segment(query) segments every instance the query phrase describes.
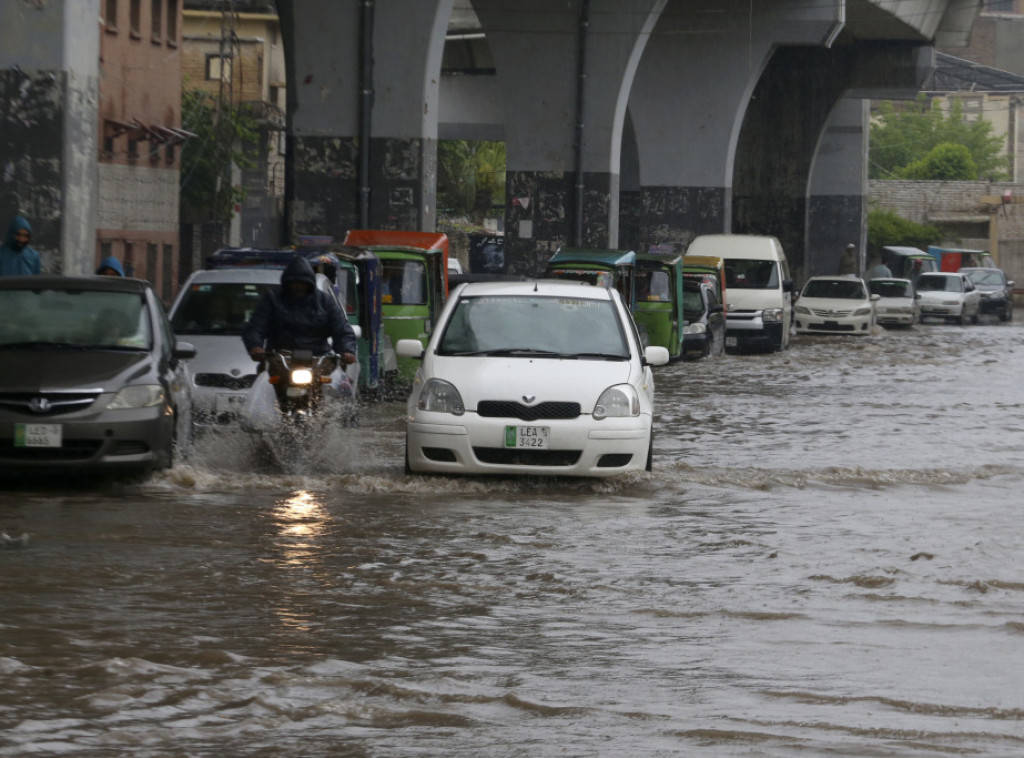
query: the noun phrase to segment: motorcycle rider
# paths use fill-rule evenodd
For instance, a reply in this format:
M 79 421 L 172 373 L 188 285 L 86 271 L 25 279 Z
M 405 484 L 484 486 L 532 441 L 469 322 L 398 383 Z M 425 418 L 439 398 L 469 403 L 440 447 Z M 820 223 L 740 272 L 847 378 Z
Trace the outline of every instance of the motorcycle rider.
M 316 288 L 316 275 L 310 263 L 303 256 L 295 256 L 282 273 L 280 290 L 265 291 L 243 331 L 242 338 L 247 351 L 254 361 L 265 361 L 267 350 L 310 350 L 316 355 L 327 353 L 331 348 L 326 340 L 331 339 L 334 352 L 339 354 L 341 363 L 346 366 L 356 362 L 357 340 L 354 332 L 337 300 L 328 293 Z

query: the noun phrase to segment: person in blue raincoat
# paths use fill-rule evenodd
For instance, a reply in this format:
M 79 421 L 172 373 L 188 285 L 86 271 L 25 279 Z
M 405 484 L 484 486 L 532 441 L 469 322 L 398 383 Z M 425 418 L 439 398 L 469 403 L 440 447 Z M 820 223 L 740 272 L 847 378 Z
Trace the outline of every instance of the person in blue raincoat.
M 124 277 L 125 273 L 122 265 L 118 259 L 114 256 L 107 256 L 101 261 L 99 266 L 96 271 L 97 275 L 117 276 Z
M 29 222 L 22 216 L 17 214 L 12 221 L 8 229 L 4 244 L 0 249 L 0 276 L 36 275 L 40 273 L 40 257 L 37 251 L 29 245 L 32 231 Z
M 338 302 L 327 292 L 316 288 L 316 275 L 310 263 L 303 256 L 296 256 L 281 274 L 281 288 L 265 292 L 257 304 L 243 331 L 242 338 L 246 349 L 255 361 L 263 361 L 267 350 L 310 350 L 315 354 L 325 354 L 332 345 L 335 353 L 340 354 L 342 365 L 349 365 L 357 361 L 357 340 L 354 332 Z

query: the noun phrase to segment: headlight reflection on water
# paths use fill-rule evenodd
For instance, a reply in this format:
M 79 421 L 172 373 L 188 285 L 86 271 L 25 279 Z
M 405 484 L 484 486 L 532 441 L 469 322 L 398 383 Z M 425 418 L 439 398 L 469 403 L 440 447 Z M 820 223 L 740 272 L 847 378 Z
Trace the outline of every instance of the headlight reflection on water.
M 317 562 L 319 549 L 315 539 L 326 531 L 330 517 L 324 505 L 316 494 L 303 490 L 298 490 L 290 497 L 275 504 L 274 519 L 286 563 L 295 566 L 308 566 Z

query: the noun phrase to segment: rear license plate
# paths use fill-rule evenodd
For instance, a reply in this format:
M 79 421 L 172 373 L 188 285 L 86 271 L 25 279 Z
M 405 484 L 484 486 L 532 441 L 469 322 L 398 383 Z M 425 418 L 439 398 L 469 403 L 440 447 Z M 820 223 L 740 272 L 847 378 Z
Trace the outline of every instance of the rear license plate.
M 58 424 L 15 424 L 15 434 L 14 443 L 15 447 L 41 447 L 56 448 L 62 446 L 62 427 Z
M 728 347 L 737 347 L 737 337 L 726 337 L 725 344 Z
M 548 448 L 550 436 L 550 427 L 542 426 L 505 426 L 505 448 Z

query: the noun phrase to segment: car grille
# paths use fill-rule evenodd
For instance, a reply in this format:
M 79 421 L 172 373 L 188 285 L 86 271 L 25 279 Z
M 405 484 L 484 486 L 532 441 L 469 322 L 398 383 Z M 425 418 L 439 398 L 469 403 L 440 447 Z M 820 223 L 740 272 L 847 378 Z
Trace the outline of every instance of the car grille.
M 43 417 L 55 416 L 85 409 L 92 405 L 101 393 L 97 391 L 85 392 L 77 391 L 61 392 L 51 391 L 49 392 L 25 393 L 5 392 L 0 394 L 0 408 L 28 415 Z
M 530 406 L 514 401 L 489 400 L 478 403 L 477 412 L 480 417 L 503 418 L 515 418 L 526 421 L 533 421 L 541 419 L 560 419 L 565 420 L 577 418 L 580 414 L 580 404 L 575 402 L 545 402 Z
M 254 383 L 256 378 L 256 374 L 250 374 L 236 377 L 225 374 L 213 373 L 199 373 L 194 376 L 194 381 L 197 386 L 201 386 L 228 389 L 233 390 L 241 390 L 250 388 Z
M 822 324 L 811 323 L 808 327 L 821 331 L 852 332 L 856 330 L 855 326 L 851 324 L 841 324 L 826 322 Z
M 98 451 L 103 442 L 96 440 L 63 440 L 61 448 L 29 447 L 15 447 L 12 441 L 6 441 L 0 442 L 0 459 L 14 461 L 36 461 L 40 460 L 67 461 L 86 460 L 94 456 Z
M 473 447 L 473 453 L 480 462 L 491 464 L 544 466 L 574 466 L 583 452 L 578 450 L 534 450 L 481 447 Z
M 840 311 L 838 310 L 816 309 L 810 309 L 814 315 L 825 318 L 846 317 L 850 316 L 853 311 L 851 310 L 844 310 Z

